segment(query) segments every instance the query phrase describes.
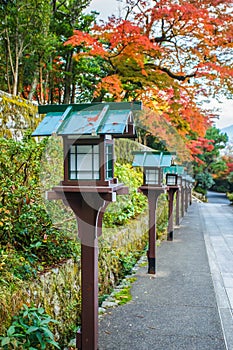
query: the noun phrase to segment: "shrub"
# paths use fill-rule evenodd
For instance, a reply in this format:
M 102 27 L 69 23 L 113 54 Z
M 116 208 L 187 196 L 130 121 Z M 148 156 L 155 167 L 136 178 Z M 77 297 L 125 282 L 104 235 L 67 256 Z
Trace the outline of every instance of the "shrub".
M 212 175 L 206 172 L 202 172 L 204 173 L 198 173 L 195 178 L 196 182 L 197 180 L 198 187 L 206 190 L 212 187 L 214 184 L 215 183 L 213 179 Z
M 0 158 L 0 235 L 1 249 L 7 257 L 7 261 L 2 268 L 12 272 L 16 276 L 23 279 L 35 276 L 36 272 L 43 270 L 44 266 L 54 264 L 72 256 L 79 250 L 79 244 L 74 240 L 69 237 L 68 233 L 53 226 L 52 222 L 48 214 L 40 192 L 41 188 L 40 181 L 41 162 L 47 143 L 46 138 L 41 142 L 37 142 L 27 134 L 21 141 L 9 140 L 0 137 L 0 145 L 1 149 Z M 18 258 L 18 264 L 12 264 L 11 262 L 14 255 Z
M 207 192 L 207 190 L 199 186 L 198 186 L 196 187 L 195 188 L 195 192 L 202 194 L 204 196 L 206 196 Z
M 233 205 L 233 193 L 227 193 L 227 197 L 230 201 Z
M 146 208 L 147 202 L 146 197 L 142 194 L 137 192 L 138 187 L 142 184 L 142 179 L 143 175 L 141 171 L 132 167 L 130 164 L 126 164 L 122 165 L 116 162 L 115 167 L 115 176 L 118 178 L 119 182 L 123 182 L 127 186 L 129 186 L 129 195 L 117 196 L 117 200 L 115 203 L 111 203 L 107 208 L 106 212 L 104 215 L 104 223 L 105 227 L 110 227 L 118 225 L 122 225 L 126 223 L 129 219 L 134 218 L 142 212 Z
M 43 308 L 29 307 L 24 304 L 23 308 L 17 316 L 14 316 L 13 321 L 10 327 L 8 328 L 6 336 L 1 337 L 1 347 L 8 350 L 12 349 L 19 350 L 30 349 L 28 350 L 38 349 L 38 348 L 43 350 L 48 349 L 48 345 L 51 348 L 56 348 L 60 349 L 58 343 L 54 340 L 54 336 L 49 327 L 49 323 L 58 323 L 47 314 L 46 314 Z

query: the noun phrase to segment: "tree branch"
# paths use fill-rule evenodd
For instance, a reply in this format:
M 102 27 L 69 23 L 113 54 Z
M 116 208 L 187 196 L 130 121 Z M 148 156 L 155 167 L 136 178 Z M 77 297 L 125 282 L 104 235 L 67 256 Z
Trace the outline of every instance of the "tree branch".
M 157 66 L 151 63 L 147 63 L 146 65 L 145 63 L 145 67 L 152 68 L 159 70 L 165 73 L 170 77 L 176 80 L 180 81 L 184 81 L 188 79 L 196 76 L 197 72 L 196 70 L 194 73 L 183 75 L 176 74 L 169 70 L 168 68 L 164 67 Z

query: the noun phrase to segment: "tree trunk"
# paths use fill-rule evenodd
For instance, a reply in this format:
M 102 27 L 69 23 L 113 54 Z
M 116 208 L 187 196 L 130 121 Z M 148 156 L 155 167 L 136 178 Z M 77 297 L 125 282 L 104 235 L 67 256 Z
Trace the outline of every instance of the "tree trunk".
M 73 55 L 73 51 L 71 51 L 67 56 L 66 67 L 65 71 L 64 88 L 64 95 L 63 104 L 68 104 L 70 103 L 71 93 L 72 72 L 73 66 L 73 58 L 72 60 Z
M 41 63 L 40 61 L 39 75 L 40 91 L 40 103 L 43 104 L 43 84 L 42 69 Z
M 38 73 L 36 72 L 35 71 L 33 81 L 31 87 L 28 97 L 29 100 L 32 101 L 34 93 L 35 93 L 38 82 Z
M 73 82 L 72 87 L 71 102 L 73 105 L 75 102 L 75 95 L 76 87 L 75 82 Z
M 12 93 L 15 97 L 17 95 L 18 89 L 18 79 L 19 63 L 19 59 L 17 51 L 16 50 L 15 66 L 15 68 L 13 76 L 13 89 Z

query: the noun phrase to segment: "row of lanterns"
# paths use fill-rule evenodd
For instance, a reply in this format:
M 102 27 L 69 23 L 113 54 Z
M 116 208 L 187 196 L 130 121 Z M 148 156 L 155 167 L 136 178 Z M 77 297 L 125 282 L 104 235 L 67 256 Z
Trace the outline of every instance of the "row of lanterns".
M 73 210 L 78 222 L 78 233 L 81 243 L 81 282 L 82 300 L 81 331 L 77 333 L 77 348 L 84 350 L 97 350 L 98 346 L 98 236 L 101 235 L 103 214 L 108 204 L 116 200 L 116 195 L 128 194 L 128 188 L 114 177 L 114 138 L 135 138 L 135 129 L 133 115 L 143 109 L 141 102 L 125 103 L 96 103 L 61 105 L 51 105 L 39 106 L 39 114 L 45 115 L 32 135 L 37 137 L 55 134 L 62 137 L 64 152 L 64 177 L 60 183 L 47 193 L 47 199 L 60 199 Z M 149 232 L 148 273 L 156 273 L 156 206 L 159 195 L 167 190 L 169 198 L 169 214 L 168 239 L 173 240 L 173 200 L 175 192 L 184 187 L 190 191 L 194 180 L 184 173 L 183 167 L 174 164 L 174 153 L 153 151 L 138 151 L 133 153 L 134 157 L 133 166 L 143 168 L 144 180 L 140 190 L 148 197 L 149 207 Z
M 144 151 L 133 151 L 134 159 L 132 166 L 136 167 L 142 167 L 144 176 L 144 185 L 152 186 L 158 186 L 160 187 L 165 185 L 170 186 L 181 186 L 183 181 L 183 186 L 190 186 L 194 183 L 194 179 L 189 175 L 185 173 L 183 166 L 177 165 L 174 164 L 174 160 L 175 152 Z M 166 175 L 164 180 L 164 174 Z
M 149 232 L 147 258 L 148 256 L 148 274 L 156 274 L 156 215 L 157 201 L 160 195 L 166 191 L 168 195 L 168 217 L 167 238 L 168 242 L 173 240 L 173 224 L 174 220 L 173 213 L 173 205 L 175 193 L 176 193 L 176 224 L 179 225 L 180 219 L 180 213 L 183 218 L 185 210 L 187 210 L 189 202 L 191 202 L 191 192 L 194 181 L 191 176 L 184 172 L 184 167 L 179 165 L 174 165 L 174 159 L 175 153 L 154 151 L 138 151 L 133 152 L 134 156 L 133 166 L 143 168 L 143 183 L 139 190 L 148 197 L 149 213 Z M 180 201 L 181 203 L 181 214 L 180 211 Z

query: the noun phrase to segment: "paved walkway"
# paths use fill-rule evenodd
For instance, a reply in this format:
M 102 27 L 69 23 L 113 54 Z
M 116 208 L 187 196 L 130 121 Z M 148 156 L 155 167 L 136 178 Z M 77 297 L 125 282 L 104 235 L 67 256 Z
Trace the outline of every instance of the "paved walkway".
M 99 340 L 99 350 L 226 350 L 233 350 L 233 330 L 232 326 L 233 288 L 233 208 L 226 204 L 202 204 L 194 203 L 189 209 L 182 222 L 180 228 L 175 230 L 174 242 L 164 242 L 157 250 L 158 261 L 156 277 L 147 274 L 147 267 L 140 267 L 136 273 L 137 280 L 132 284 L 132 301 L 124 305 L 111 309 L 100 319 Z
M 215 289 L 218 308 L 220 316 L 227 349 L 232 350 L 233 348 L 233 207 L 229 205 L 229 201 L 222 195 L 213 193 L 209 193 L 209 200 L 208 204 L 202 204 L 200 210 L 206 247 L 208 255 L 210 268 Z

